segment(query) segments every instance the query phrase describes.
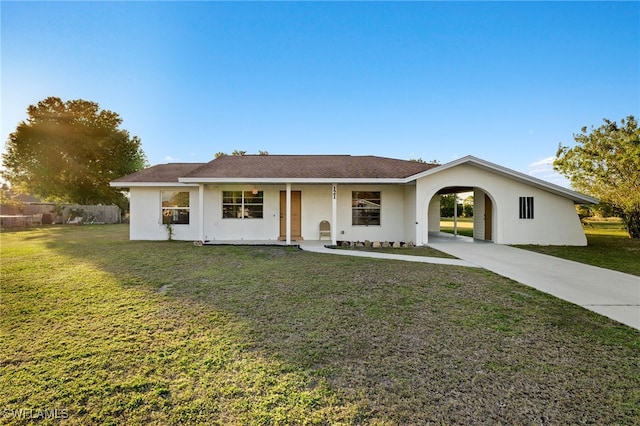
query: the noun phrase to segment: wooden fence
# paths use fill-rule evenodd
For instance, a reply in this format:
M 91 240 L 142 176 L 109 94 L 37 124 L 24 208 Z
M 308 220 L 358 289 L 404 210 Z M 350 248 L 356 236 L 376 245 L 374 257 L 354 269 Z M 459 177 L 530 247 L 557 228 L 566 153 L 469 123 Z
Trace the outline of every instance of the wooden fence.
M 55 205 L 44 203 L 34 203 L 18 206 L 2 206 L 2 214 L 13 215 L 26 215 L 43 214 L 43 223 L 67 223 L 70 219 L 79 215 L 83 217 L 83 223 L 105 223 L 112 224 L 121 222 L 121 210 L 118 206 L 112 205 L 62 205 L 62 215 L 56 214 L 53 212 Z

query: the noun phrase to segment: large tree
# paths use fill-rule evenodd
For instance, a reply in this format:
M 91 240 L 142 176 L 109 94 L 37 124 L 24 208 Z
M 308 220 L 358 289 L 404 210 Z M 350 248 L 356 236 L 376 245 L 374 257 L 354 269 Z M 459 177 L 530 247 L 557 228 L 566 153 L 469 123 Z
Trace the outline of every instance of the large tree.
M 604 124 L 597 128 L 582 127 L 580 134 L 574 134 L 575 146 L 570 148 L 560 144 L 554 164 L 554 169 L 567 176 L 575 189 L 598 198 L 604 203 L 609 204 L 617 214 L 624 220 L 631 238 L 640 238 L 640 133 L 637 120 L 631 115 L 621 120 L 619 124 L 604 118 Z
M 109 181 L 144 168 L 148 164 L 138 136 L 131 137 L 127 131 L 119 128 L 122 120 L 117 113 L 107 110 L 101 110 L 97 103 L 79 99 L 64 102 L 58 97 L 49 97 L 27 108 L 28 118 L 19 124 L 6 143 L 6 151 L 2 159 L 3 170 L 2 175 L 17 191 L 39 196 L 45 199 L 80 204 L 125 204 L 126 200 L 118 189 L 110 187 Z

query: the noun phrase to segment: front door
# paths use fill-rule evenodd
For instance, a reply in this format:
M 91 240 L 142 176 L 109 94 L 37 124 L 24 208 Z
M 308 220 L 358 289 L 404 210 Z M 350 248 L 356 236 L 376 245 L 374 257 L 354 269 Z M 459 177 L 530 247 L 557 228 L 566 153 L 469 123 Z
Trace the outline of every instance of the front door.
M 291 191 L 291 240 L 302 240 L 301 231 L 301 191 Z M 286 240 L 286 191 L 280 191 L 280 233 L 279 240 Z
M 484 225 L 485 233 L 485 240 L 492 241 L 492 212 L 493 211 L 491 199 L 485 194 L 485 221 Z

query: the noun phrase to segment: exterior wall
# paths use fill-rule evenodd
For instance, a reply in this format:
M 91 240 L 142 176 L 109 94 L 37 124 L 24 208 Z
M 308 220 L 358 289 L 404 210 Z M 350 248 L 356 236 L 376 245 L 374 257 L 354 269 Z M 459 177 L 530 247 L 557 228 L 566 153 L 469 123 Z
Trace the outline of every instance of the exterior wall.
M 402 185 L 337 185 L 337 224 L 331 223 L 332 227 L 336 226 L 337 240 L 362 241 L 412 241 L 415 234 L 415 192 L 412 186 Z M 222 191 L 250 191 L 254 186 L 228 184 L 230 185 L 204 185 L 204 200 L 203 234 L 204 240 L 248 240 L 277 241 L 280 234 L 280 191 L 286 191 L 286 185 L 255 185 L 264 194 L 263 219 L 222 219 Z M 135 240 L 167 240 L 167 232 L 161 217 L 161 190 L 177 190 L 190 192 L 190 225 L 174 225 L 174 240 L 200 240 L 199 187 L 161 187 L 145 188 L 133 187 L 131 191 L 131 216 L 130 239 Z M 322 220 L 332 221 L 332 185 L 297 185 L 293 184 L 291 191 L 301 191 L 302 197 L 301 202 L 302 236 L 305 240 L 319 240 L 319 225 Z M 382 200 L 381 226 L 352 226 L 352 191 L 380 191 Z
M 429 203 L 428 210 L 428 228 L 430 232 L 436 232 L 440 231 L 440 195 L 435 194 Z
M 286 188 L 277 186 L 256 186 L 259 190 L 264 192 L 263 219 L 249 219 L 223 218 L 222 207 L 222 197 L 223 191 L 251 191 L 254 186 L 240 185 L 205 185 L 204 196 L 204 240 L 278 240 L 279 234 L 279 191 Z
M 286 190 L 286 185 L 255 185 L 259 190 L 263 192 L 264 202 L 262 219 L 222 219 L 222 191 L 252 190 L 253 186 L 233 185 L 205 185 L 205 205 L 204 236 L 205 240 L 254 240 L 277 241 L 280 235 L 280 192 Z M 331 185 L 292 185 L 291 191 L 301 191 L 302 196 L 301 203 L 302 236 L 304 239 L 315 240 L 319 239 L 319 225 L 322 220 L 332 221 Z
M 189 200 L 190 204 L 190 213 L 189 224 L 173 225 L 174 232 L 173 239 L 180 240 L 197 240 L 199 227 L 198 188 L 194 187 L 178 186 L 180 187 L 152 187 L 148 188 L 134 187 L 130 188 L 130 240 L 167 240 L 168 236 L 166 228 L 162 222 L 161 211 L 161 191 L 165 190 L 174 191 L 188 191 L 190 194 Z
M 308 185 L 300 186 L 292 185 L 292 190 L 297 187 L 302 193 L 302 235 L 305 240 L 319 240 L 319 225 L 322 220 L 326 220 L 330 223 L 332 231 L 334 226 L 332 222 L 332 185 Z M 339 212 L 337 221 L 342 221 Z M 337 190 L 340 191 L 339 185 Z
M 414 231 L 405 232 L 405 225 L 407 205 L 411 206 L 410 211 L 414 211 L 415 197 L 407 201 L 406 196 L 414 194 L 403 186 L 337 185 L 337 224 L 331 223 L 332 215 L 332 185 L 297 185 L 293 184 L 291 191 L 301 191 L 302 238 L 306 240 L 319 240 L 319 225 L 322 220 L 327 220 L 337 231 L 337 240 L 361 240 L 398 241 Z M 206 186 L 205 195 L 205 217 L 204 234 L 205 240 L 278 240 L 280 232 L 280 191 L 286 191 L 286 185 L 256 185 L 264 194 L 264 206 L 263 219 L 222 219 L 222 190 L 250 190 L 250 188 L 237 185 Z M 352 226 L 351 221 L 352 190 L 364 191 L 381 191 L 382 207 L 381 226 Z
M 406 222 L 407 215 L 413 216 L 413 213 L 405 213 L 406 197 L 405 186 L 401 185 L 338 185 L 337 214 L 338 218 L 337 231 L 337 240 L 354 241 L 403 241 L 408 232 L 413 232 L 414 226 L 408 226 Z M 352 191 L 381 191 L 381 225 L 363 226 L 352 226 Z M 406 241 L 413 241 L 413 238 L 407 238 Z
M 493 201 L 493 219 L 492 240 L 497 243 L 504 244 L 574 245 L 586 245 L 586 238 L 572 201 L 565 198 L 469 164 L 460 165 L 419 179 L 417 183 L 417 217 L 422 217 L 423 226 L 416 232 L 416 240 L 418 244 L 427 244 L 430 219 L 428 206 L 434 194 L 444 187 L 463 186 L 470 186 L 490 195 Z M 534 219 L 519 219 L 519 197 L 530 197 L 534 197 Z M 484 196 L 473 199 L 477 203 Z M 484 206 L 482 206 L 482 217 L 484 217 Z M 480 207 L 476 204 L 474 210 Z
M 337 185 L 337 223 L 331 223 L 338 240 L 357 241 L 412 241 L 419 245 L 428 243 L 428 231 L 439 231 L 439 200 L 436 194 L 442 188 L 455 186 L 474 187 L 474 237 L 484 239 L 484 193 L 488 194 L 493 201 L 492 241 L 505 244 L 586 245 L 586 239 L 572 201 L 565 198 L 469 164 L 462 164 L 424 177 L 416 181 L 415 192 L 412 185 Z M 174 225 L 174 239 L 181 240 L 262 240 L 277 240 L 280 234 L 280 191 L 287 190 L 284 184 L 255 185 L 264 195 L 263 219 L 222 219 L 222 190 L 252 190 L 254 185 L 203 185 L 204 218 L 200 218 L 199 187 L 181 185 L 162 187 L 131 187 L 131 218 L 130 239 L 135 240 L 167 240 L 167 232 L 161 217 L 161 190 L 186 191 L 190 192 L 190 223 L 186 225 Z M 301 192 L 302 237 L 307 240 L 319 240 L 319 222 L 332 219 L 332 186 L 325 184 L 294 185 L 290 189 Z M 381 225 L 352 226 L 352 191 L 380 191 L 382 200 Z M 534 197 L 534 219 L 519 219 L 519 197 Z
M 416 227 L 415 204 L 416 206 L 415 186 L 411 185 L 404 187 L 404 212 L 405 214 L 403 223 L 405 224 L 404 235 L 402 241 L 407 242 L 414 242 Z
M 520 196 L 534 196 L 534 219 L 518 219 L 519 207 L 517 201 L 503 207 L 503 215 L 516 219 L 503 223 L 506 244 L 568 245 L 582 246 L 587 245 L 586 237 L 574 205 L 572 201 L 541 190 L 534 190 Z

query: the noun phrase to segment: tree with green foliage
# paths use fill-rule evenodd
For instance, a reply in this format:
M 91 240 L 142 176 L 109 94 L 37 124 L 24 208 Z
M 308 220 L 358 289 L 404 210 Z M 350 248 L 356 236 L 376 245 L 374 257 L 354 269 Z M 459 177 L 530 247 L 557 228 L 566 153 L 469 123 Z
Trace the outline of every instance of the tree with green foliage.
M 441 164 L 437 159 L 434 159 L 429 162 L 428 162 L 424 160 L 420 157 L 416 158 L 412 158 L 407 161 L 422 163 L 424 164 L 426 163 L 438 165 L 442 165 Z
M 243 156 L 247 155 L 247 151 L 241 150 L 234 150 L 231 155 L 232 156 Z M 259 150 L 257 155 L 261 156 L 265 156 L 270 155 L 268 151 Z M 221 157 L 224 156 L 228 155 L 227 153 L 220 151 L 215 154 L 216 159 Z
M 59 97 L 49 97 L 27 108 L 28 118 L 19 124 L 6 143 L 6 153 L 2 155 L 3 176 L 11 185 L 14 190 L 35 195 L 48 200 L 81 204 L 117 204 L 122 207 L 126 206 L 126 199 L 119 189 L 110 187 L 109 182 L 115 179 L 142 169 L 148 164 L 142 150 L 140 139 L 136 136 L 131 137 L 127 131 L 119 128 L 123 121 L 116 112 L 100 109 L 98 104 L 80 99 L 63 102 Z
M 463 213 L 463 204 L 459 202 L 457 194 L 451 194 L 440 195 L 440 207 L 441 211 L 440 213 L 441 217 L 454 217 L 454 212 L 457 210 L 457 216 L 460 217 Z M 457 209 L 455 207 L 455 204 L 457 204 Z
M 560 145 L 557 152 L 557 158 L 554 162 L 554 169 L 568 177 L 574 189 L 600 199 L 602 203 L 610 205 L 614 212 L 623 219 L 631 238 L 640 239 L 640 133 L 637 120 L 631 115 L 617 123 L 604 118 L 604 125 L 597 128 L 582 127 L 581 133 L 573 135 L 577 145 L 571 148 Z

